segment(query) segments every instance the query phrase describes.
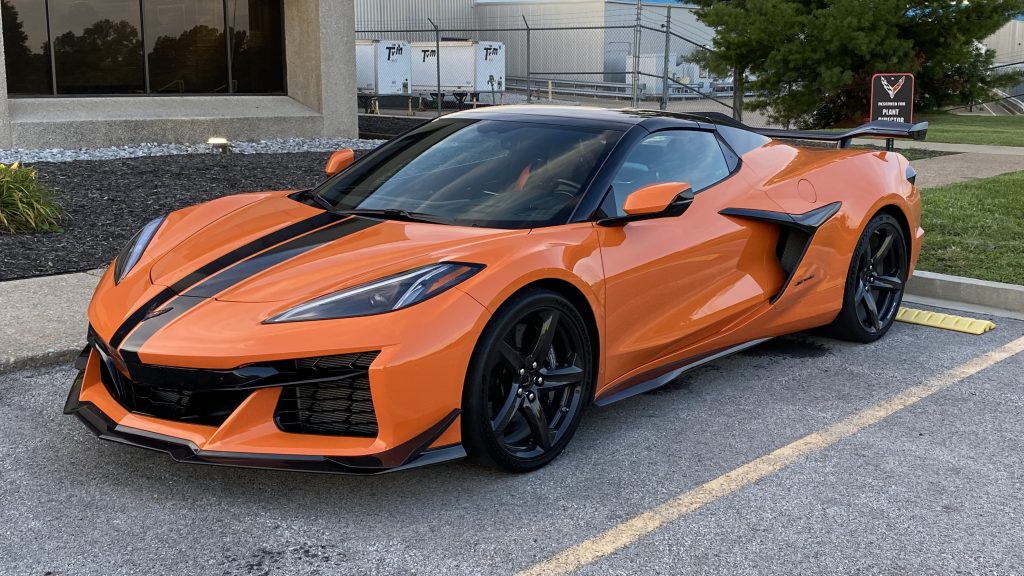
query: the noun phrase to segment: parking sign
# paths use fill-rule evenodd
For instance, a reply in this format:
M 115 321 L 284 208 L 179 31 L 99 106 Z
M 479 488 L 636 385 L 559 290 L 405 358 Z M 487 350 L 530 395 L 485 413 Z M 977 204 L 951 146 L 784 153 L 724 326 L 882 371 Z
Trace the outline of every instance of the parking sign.
M 871 105 L 871 121 L 882 120 L 908 123 L 912 122 L 914 96 L 914 76 L 910 73 L 880 73 L 872 76 Z

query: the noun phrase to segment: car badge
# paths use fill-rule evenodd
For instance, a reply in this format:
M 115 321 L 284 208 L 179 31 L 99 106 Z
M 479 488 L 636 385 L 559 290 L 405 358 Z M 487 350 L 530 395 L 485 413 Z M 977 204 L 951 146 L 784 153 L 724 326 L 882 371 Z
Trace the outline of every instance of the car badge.
M 143 319 L 143 321 L 146 321 L 156 317 L 160 316 L 173 310 L 173 306 L 149 312 Z

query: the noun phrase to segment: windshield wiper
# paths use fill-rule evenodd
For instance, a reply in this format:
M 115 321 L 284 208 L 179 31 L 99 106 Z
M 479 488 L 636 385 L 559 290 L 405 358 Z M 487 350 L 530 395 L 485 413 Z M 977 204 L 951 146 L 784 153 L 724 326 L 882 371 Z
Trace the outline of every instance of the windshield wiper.
M 422 222 L 440 224 L 451 224 L 449 220 L 443 219 L 433 215 L 419 212 L 411 212 L 406 210 L 389 208 L 390 209 L 363 209 L 333 210 L 335 214 L 346 215 L 363 216 L 394 220 L 401 220 L 415 222 Z
M 307 190 L 305 193 L 307 197 L 311 198 L 315 202 L 328 211 L 334 210 L 334 205 L 325 199 L 318 193 L 317 193 L 312 190 Z

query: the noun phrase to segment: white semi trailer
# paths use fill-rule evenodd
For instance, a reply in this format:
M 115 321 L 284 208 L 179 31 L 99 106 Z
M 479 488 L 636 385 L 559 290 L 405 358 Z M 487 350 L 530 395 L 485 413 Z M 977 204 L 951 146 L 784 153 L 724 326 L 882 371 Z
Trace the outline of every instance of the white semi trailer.
M 438 77 L 438 45 L 434 42 L 412 42 L 412 91 L 418 94 L 435 94 L 440 90 L 442 96 L 450 94 L 461 103 L 468 97 L 488 101 L 486 94 L 491 93 L 499 94 L 505 92 L 505 73 L 506 63 L 505 46 L 499 42 L 473 41 L 441 41 L 440 46 L 440 83 Z
M 411 78 L 412 48 L 408 42 L 391 40 L 356 40 L 356 59 L 357 91 L 362 94 L 379 96 L 394 95 L 407 95 L 411 93 Z

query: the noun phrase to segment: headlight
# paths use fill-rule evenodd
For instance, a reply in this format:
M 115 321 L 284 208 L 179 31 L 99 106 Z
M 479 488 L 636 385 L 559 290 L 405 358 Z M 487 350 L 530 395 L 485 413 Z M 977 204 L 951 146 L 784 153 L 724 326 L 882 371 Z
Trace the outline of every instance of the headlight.
M 149 222 L 134 236 L 116 258 L 114 265 L 114 277 L 115 285 L 120 283 L 123 279 L 134 267 L 138 262 L 152 239 L 166 218 L 162 216 Z
M 275 323 L 342 318 L 380 314 L 408 307 L 432 297 L 464 281 L 482 269 L 482 265 L 458 263 L 439 263 L 418 268 L 399 274 L 323 296 L 292 308 L 265 321 L 265 323 Z

